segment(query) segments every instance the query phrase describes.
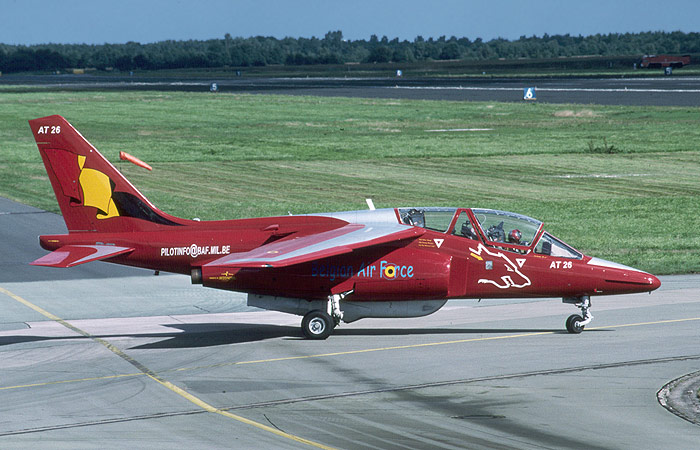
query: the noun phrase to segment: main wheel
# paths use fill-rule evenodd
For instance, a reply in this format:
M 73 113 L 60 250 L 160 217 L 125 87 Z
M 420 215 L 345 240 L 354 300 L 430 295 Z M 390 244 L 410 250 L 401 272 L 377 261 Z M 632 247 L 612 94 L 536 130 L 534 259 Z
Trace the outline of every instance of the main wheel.
M 581 323 L 585 319 L 579 315 L 575 314 L 568 317 L 566 321 L 566 328 L 568 332 L 574 334 L 578 334 L 583 331 L 584 327 Z
M 334 329 L 334 322 L 330 315 L 323 311 L 319 310 L 313 310 L 305 315 L 302 321 L 302 330 L 305 336 L 310 339 L 321 340 L 328 338 Z

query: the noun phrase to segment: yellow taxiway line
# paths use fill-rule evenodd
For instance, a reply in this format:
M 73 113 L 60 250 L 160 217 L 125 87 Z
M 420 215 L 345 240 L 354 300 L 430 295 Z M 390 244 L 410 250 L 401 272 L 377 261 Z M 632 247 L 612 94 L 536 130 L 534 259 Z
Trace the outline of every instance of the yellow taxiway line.
M 49 319 L 56 322 L 73 331 L 102 345 L 115 354 L 135 367 L 143 374 L 175 393 L 201 408 L 209 412 L 221 415 L 226 417 L 287 439 L 311 446 L 323 449 L 332 450 L 333 448 L 280 430 L 260 423 L 215 407 L 185 390 L 168 381 L 125 353 L 120 349 L 103 339 L 94 336 L 21 297 L 1 287 L 0 288 L 0 293 L 4 294 Z

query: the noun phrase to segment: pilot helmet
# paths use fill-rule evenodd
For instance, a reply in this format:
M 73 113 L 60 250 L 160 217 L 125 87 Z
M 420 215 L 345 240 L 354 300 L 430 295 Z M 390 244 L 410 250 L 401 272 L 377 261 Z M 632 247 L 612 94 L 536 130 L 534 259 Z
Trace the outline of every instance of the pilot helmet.
M 509 238 L 510 242 L 515 243 L 519 243 L 522 236 L 522 232 L 518 229 L 512 229 L 509 234 Z

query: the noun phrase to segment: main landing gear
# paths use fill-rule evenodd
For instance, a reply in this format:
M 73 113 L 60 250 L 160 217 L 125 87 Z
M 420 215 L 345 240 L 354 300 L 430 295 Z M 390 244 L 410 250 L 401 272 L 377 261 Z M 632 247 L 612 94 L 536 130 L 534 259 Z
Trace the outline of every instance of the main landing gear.
M 569 333 L 578 334 L 582 332 L 585 326 L 589 324 L 593 319 L 593 315 L 590 313 L 591 303 L 589 296 L 581 296 L 583 297 L 565 298 L 562 299 L 563 302 L 573 304 L 581 309 L 582 315 L 575 314 L 568 317 L 566 321 L 566 328 Z
M 307 313 L 302 320 L 302 330 L 305 336 L 310 339 L 321 340 L 328 338 L 336 325 L 334 321 L 330 315 L 324 311 L 318 310 L 314 310 Z
M 341 321 L 343 317 L 343 313 L 340 307 L 340 300 L 353 291 L 341 294 L 336 294 L 329 296 L 326 307 L 326 312 L 319 309 L 310 311 L 303 317 L 301 326 L 303 333 L 308 339 L 321 340 L 327 339 L 332 333 L 334 329 Z

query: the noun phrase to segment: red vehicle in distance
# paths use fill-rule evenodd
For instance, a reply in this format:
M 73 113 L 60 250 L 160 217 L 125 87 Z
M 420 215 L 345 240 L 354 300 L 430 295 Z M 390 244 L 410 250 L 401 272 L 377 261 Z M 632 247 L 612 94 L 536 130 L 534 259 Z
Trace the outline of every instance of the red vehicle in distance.
M 640 67 L 645 68 L 667 68 L 665 67 L 680 68 L 691 63 L 691 59 L 690 55 L 677 56 L 669 55 L 644 55 L 640 64 Z
M 51 252 L 31 264 L 64 268 L 99 260 L 125 265 L 189 275 L 196 285 L 248 293 L 248 305 L 302 316 L 302 331 L 310 339 L 326 339 L 339 323 L 371 317 L 416 317 L 432 314 L 452 298 L 480 298 L 560 297 L 582 310 L 566 319 L 566 329 L 577 334 L 592 320 L 590 296 L 650 292 L 661 286 L 658 278 L 635 268 L 584 255 L 544 230 L 542 222 L 516 213 L 479 208 L 411 207 L 215 221 L 186 220 L 164 213 L 147 200 L 110 162 L 61 116 L 54 115 L 29 121 L 68 230 L 68 234 L 40 236 L 40 245 Z

